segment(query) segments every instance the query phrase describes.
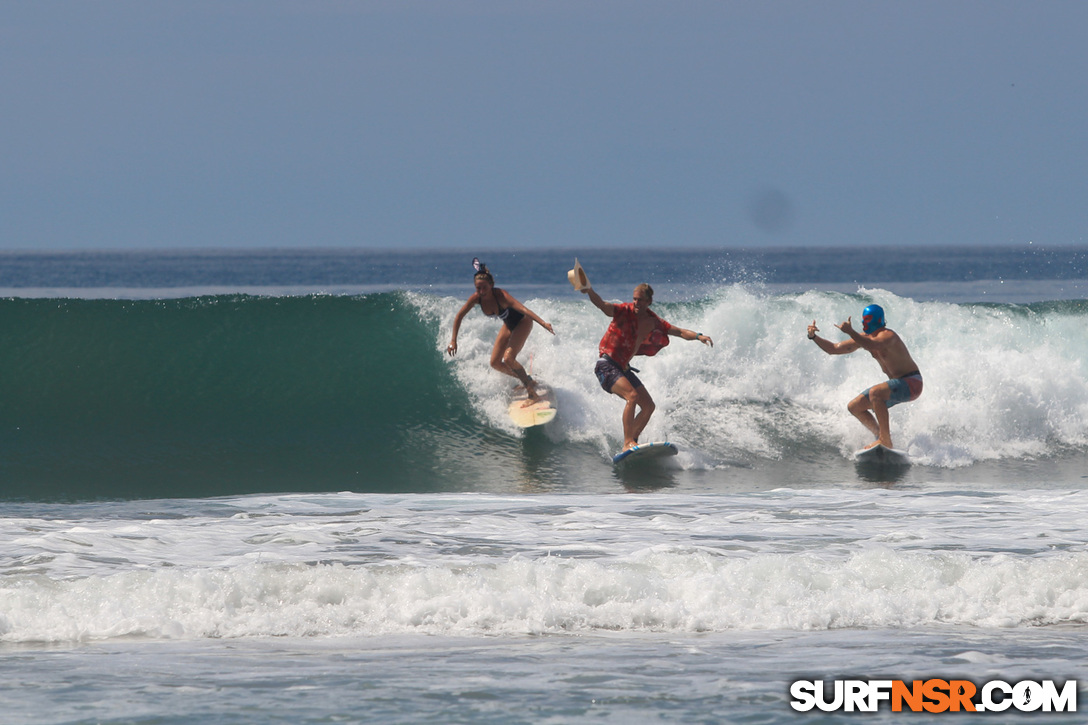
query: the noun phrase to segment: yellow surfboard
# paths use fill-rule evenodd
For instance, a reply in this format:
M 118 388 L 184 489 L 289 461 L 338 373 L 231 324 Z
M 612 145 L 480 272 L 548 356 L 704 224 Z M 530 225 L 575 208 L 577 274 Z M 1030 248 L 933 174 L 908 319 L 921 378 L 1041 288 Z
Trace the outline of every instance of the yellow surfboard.
M 555 395 L 551 389 L 543 385 L 538 384 L 537 389 L 539 399 L 535 401 L 530 401 L 524 388 L 519 386 L 515 391 L 508 408 L 510 417 L 515 424 L 523 428 L 528 428 L 546 424 L 555 418 L 557 411 Z

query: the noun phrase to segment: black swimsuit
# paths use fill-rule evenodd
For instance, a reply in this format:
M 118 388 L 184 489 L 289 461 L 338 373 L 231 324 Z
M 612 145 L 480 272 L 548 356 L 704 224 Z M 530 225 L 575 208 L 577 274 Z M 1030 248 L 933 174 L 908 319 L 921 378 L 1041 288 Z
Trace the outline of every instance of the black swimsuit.
M 525 317 L 524 313 L 510 306 L 504 308 L 500 308 L 499 312 L 495 314 L 484 313 L 489 317 L 496 317 L 504 322 L 507 328 L 512 332 Z M 498 305 L 498 301 L 496 297 L 496 305 Z
M 525 314 L 512 307 L 503 308 L 497 315 L 487 315 L 490 317 L 497 317 L 502 320 L 508 329 L 512 331 L 517 327 L 525 316 Z

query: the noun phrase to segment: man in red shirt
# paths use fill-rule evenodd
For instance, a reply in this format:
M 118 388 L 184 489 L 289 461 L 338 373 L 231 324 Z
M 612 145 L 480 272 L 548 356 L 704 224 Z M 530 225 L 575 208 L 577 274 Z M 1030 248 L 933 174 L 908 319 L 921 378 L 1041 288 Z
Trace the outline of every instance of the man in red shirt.
M 593 304 L 613 320 L 599 343 L 600 358 L 596 365 L 595 372 L 603 389 L 624 399 L 626 403 L 623 413 L 624 451 L 636 445 L 639 436 L 646 426 L 655 408 L 653 400 L 628 363 L 634 355 L 652 356 L 669 343 L 668 336 L 676 336 L 686 340 L 697 340 L 712 347 L 713 343 L 709 336 L 671 325 L 649 309 L 653 298 L 653 291 L 649 284 L 642 283 L 635 288 L 632 303 L 613 304 L 605 301 L 590 287 L 580 290 L 588 295 Z

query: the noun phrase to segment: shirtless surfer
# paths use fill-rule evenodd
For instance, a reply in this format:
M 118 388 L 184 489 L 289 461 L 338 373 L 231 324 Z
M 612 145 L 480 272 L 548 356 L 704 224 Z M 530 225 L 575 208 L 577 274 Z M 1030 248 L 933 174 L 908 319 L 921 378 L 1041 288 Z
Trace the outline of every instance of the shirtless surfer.
M 676 336 L 686 340 L 697 340 L 712 347 L 713 343 L 709 336 L 671 325 L 651 311 L 653 291 L 650 285 L 643 283 L 634 288 L 632 303 L 611 303 L 604 301 L 590 286 L 581 289 L 600 310 L 613 319 L 599 344 L 599 358 L 595 368 L 595 373 L 603 389 L 624 399 L 626 403 L 622 416 L 625 450 L 637 445 L 638 439 L 655 409 L 655 403 L 629 364 L 631 358 L 635 355 L 653 356 L 663 347 L 669 344 L 668 336 Z
M 468 312 L 478 304 L 486 316 L 497 318 L 504 323 L 497 335 L 489 362 L 493 369 L 518 379 L 525 388 L 528 396 L 528 403 L 538 399 L 536 383 L 516 359 L 536 322 L 554 335 L 552 325 L 541 318 L 506 291 L 494 286 L 494 279 L 487 266 L 474 257 L 474 292 L 458 312 L 454 321 L 451 340 L 446 350 L 451 357 L 457 353 L 457 338 L 462 321 Z
M 898 334 L 887 328 L 883 309 L 874 303 L 863 310 L 863 334 L 852 329 L 851 318 L 836 327 L 849 336 L 849 340 L 834 343 L 817 335 L 818 330 L 815 319 L 808 327 L 808 338 L 814 341 L 822 350 L 831 355 L 848 354 L 860 349 L 866 349 L 880 365 L 890 380 L 870 387 L 848 403 L 848 409 L 877 439 L 865 448 L 881 444 L 888 448 L 893 448 L 890 432 L 888 409 L 899 403 L 913 401 L 919 397 L 923 388 L 923 381 L 917 366 Z

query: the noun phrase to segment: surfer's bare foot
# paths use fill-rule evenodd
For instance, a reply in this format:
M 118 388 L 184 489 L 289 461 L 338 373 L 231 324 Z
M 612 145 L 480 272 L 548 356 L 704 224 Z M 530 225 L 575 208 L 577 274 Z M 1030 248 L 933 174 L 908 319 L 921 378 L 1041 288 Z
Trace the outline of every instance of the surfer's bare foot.
M 623 450 L 625 451 L 630 449 L 638 445 L 637 441 L 626 441 Z

